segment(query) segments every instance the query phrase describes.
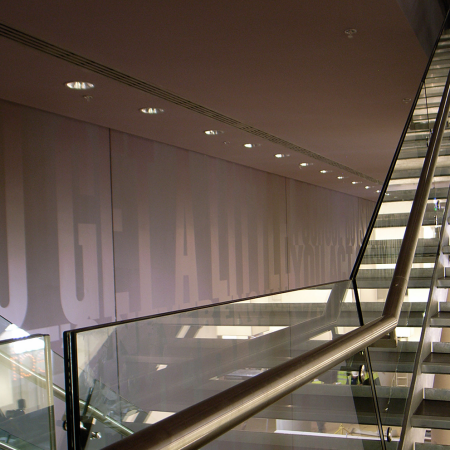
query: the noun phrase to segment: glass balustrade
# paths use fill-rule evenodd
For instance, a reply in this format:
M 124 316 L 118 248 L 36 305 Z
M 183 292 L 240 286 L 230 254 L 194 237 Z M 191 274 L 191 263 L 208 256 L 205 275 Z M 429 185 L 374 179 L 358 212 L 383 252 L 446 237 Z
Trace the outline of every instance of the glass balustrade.
M 56 450 L 54 420 L 50 345 L 49 336 L 36 335 L 25 337 L 0 341 L 0 448 L 31 449 L 37 448 L 47 450 Z
M 145 427 L 229 388 L 360 326 L 354 292 L 349 281 L 337 283 L 214 306 L 118 323 L 113 325 L 69 331 L 65 333 L 65 341 L 77 355 L 72 359 L 71 402 L 75 407 L 74 424 L 81 422 L 82 426 L 74 426 L 75 440 L 80 448 L 103 447 Z M 338 409 L 340 399 L 351 397 L 350 403 L 354 403 L 351 384 L 352 372 L 359 374 L 361 363 L 351 360 L 335 368 L 297 394 L 285 398 L 269 409 L 270 430 L 275 422 L 282 428 L 292 419 L 292 412 L 299 418 L 306 402 L 325 405 L 329 394 Z M 376 415 L 367 403 L 373 404 L 370 386 L 361 385 L 364 409 L 361 413 L 364 417 L 372 416 L 364 426 L 376 427 Z M 345 422 L 354 428 L 363 423 L 353 417 Z M 326 425 L 332 435 L 339 427 L 340 418 L 337 425 Z M 334 423 L 331 417 L 314 422 Z M 101 413 L 107 420 L 96 420 Z M 333 396 L 334 389 L 342 392 Z M 300 422 L 311 422 L 303 417 Z M 350 383 L 345 387 L 338 384 Z
M 359 361 L 363 354 L 358 353 L 294 392 L 280 400 L 204 447 L 208 450 L 240 450 L 257 449 L 261 450 L 278 449 L 367 449 L 382 449 L 371 385 L 366 383 Z

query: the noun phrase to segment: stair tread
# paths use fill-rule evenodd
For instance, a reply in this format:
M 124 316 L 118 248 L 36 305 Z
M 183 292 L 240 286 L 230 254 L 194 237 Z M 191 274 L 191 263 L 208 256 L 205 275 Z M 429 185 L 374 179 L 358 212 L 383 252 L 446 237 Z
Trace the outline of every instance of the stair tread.
M 436 353 L 450 353 L 450 342 L 433 342 L 433 352 Z
M 393 272 L 394 274 L 394 269 L 388 269 L 383 268 L 379 269 L 360 269 L 358 273 L 359 278 L 368 278 L 366 277 L 375 278 L 392 278 Z M 427 278 L 427 279 L 431 278 L 434 268 L 411 268 L 411 278 Z
M 433 327 L 450 327 L 450 311 L 441 311 L 431 317 L 430 324 Z M 446 281 L 450 283 L 450 281 L 447 277 Z M 442 284 L 442 279 L 438 281 Z
M 450 429 L 450 402 L 435 400 L 431 400 L 423 399 L 419 406 L 413 415 L 411 421 L 412 426 L 421 428 L 444 429 Z
M 425 373 L 450 373 L 450 353 L 440 353 L 432 352 L 425 358 L 422 364 L 422 371 Z
M 383 199 L 386 202 L 393 202 L 398 201 L 413 200 L 416 192 L 416 190 L 408 189 L 409 190 L 393 191 L 389 191 L 388 194 L 391 194 Z M 430 193 L 428 198 L 431 200 L 435 198 L 440 199 L 446 199 L 448 192 L 448 188 L 438 187 L 440 188 L 433 189 Z
M 415 445 L 414 450 L 450 450 L 450 445 L 434 444 L 426 442 L 427 443 L 415 443 Z
M 424 398 L 428 400 L 450 401 L 450 390 L 448 389 L 436 388 L 425 388 L 424 391 Z
M 237 450 L 264 450 L 284 448 L 288 449 L 309 450 L 327 450 L 332 449 L 341 450 L 380 450 L 381 446 L 378 440 L 368 440 L 363 437 L 360 439 L 354 437 L 350 440 L 345 434 L 332 436 L 328 435 L 315 435 L 304 433 L 287 432 L 279 431 L 276 433 L 269 433 L 257 431 L 238 430 L 234 429 L 217 438 L 217 442 L 230 443 L 230 448 Z M 392 448 L 392 450 L 396 448 L 396 442 L 388 443 L 387 449 L 390 450 L 389 444 L 395 444 Z
M 438 353 L 432 352 L 425 358 L 424 363 L 439 364 L 450 364 L 450 354 L 448 353 Z

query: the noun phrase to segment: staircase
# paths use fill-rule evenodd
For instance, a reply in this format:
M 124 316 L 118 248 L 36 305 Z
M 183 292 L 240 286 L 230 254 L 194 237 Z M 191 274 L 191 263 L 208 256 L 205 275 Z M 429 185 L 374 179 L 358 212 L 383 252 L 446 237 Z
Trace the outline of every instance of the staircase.
M 379 404 L 383 426 L 401 426 L 407 424 L 407 432 L 401 443 L 403 449 L 441 449 L 450 448 L 450 435 L 438 437 L 433 430 L 450 429 L 450 380 L 442 382 L 445 388 L 433 388 L 435 374 L 450 373 L 449 342 L 441 342 L 441 329 L 450 326 L 450 309 L 447 300 L 447 289 L 450 285 L 448 213 L 447 208 L 450 179 L 450 131 L 446 131 L 439 155 L 438 163 L 416 252 L 397 334 L 394 338 L 395 345 L 390 348 L 377 347 L 369 349 L 373 370 L 380 373 L 381 386 L 376 387 L 377 392 L 390 388 L 388 405 L 383 396 Z M 373 230 L 356 278 L 360 300 L 367 305 L 383 300 L 392 277 L 392 265 L 396 262 L 411 203 L 438 109 L 442 93 L 450 67 L 450 44 L 449 33 L 445 32 L 438 45 L 410 123 Z M 369 306 L 363 307 L 364 323 L 372 319 Z M 411 397 L 406 402 L 405 384 L 411 387 Z M 396 420 L 395 413 L 389 414 L 395 409 L 400 411 L 400 420 Z M 393 428 L 395 434 L 400 434 L 401 430 Z M 440 444 L 431 444 L 430 439 Z

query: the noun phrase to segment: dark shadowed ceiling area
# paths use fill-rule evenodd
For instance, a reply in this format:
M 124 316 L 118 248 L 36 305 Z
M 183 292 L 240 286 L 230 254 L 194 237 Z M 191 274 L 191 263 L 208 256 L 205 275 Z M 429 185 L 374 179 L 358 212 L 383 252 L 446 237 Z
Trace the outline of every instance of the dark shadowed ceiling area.
M 35 1 L 2 2 L 0 13 L 0 98 L 111 128 L 361 197 L 374 199 L 391 161 L 412 103 L 403 100 L 414 98 L 428 58 L 425 40 L 432 41 L 443 17 L 439 2 L 430 1 L 435 10 L 425 30 L 414 19 L 414 11 L 405 9 L 405 2 L 394 0 L 251 0 L 231 1 L 129 0 L 87 1 L 57 0 Z M 64 83 L 75 80 L 93 83 L 95 88 L 82 92 L 67 89 Z M 152 115 L 139 112 L 144 107 L 164 109 L 164 113 Z M 219 135 L 207 136 L 205 130 L 220 130 Z M 345 30 L 356 30 L 350 39 Z M 256 144 L 253 148 L 243 147 L 247 143 Z M 274 158 L 278 153 L 290 156 Z

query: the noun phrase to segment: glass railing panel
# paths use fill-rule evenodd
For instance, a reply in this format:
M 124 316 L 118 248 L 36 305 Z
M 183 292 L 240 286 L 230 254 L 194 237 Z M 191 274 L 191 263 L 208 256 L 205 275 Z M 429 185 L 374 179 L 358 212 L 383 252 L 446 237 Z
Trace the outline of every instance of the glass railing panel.
M 55 421 L 55 437 L 57 448 L 59 450 L 65 450 L 67 447 L 67 432 L 64 430 L 65 426 L 66 404 L 65 399 L 65 388 L 64 365 L 64 361 L 63 357 L 52 351 L 51 354 L 52 362 L 51 366 L 52 368 L 53 390 L 54 411 Z
M 385 430 L 392 438 L 392 442 L 397 442 L 400 435 L 410 388 L 421 329 L 417 327 L 399 327 L 396 331 L 396 335 L 392 335 L 387 338 L 376 343 L 369 348 L 369 352 L 376 393 L 376 400 L 378 404 L 382 423 Z
M 354 295 L 349 281 L 322 286 L 177 313 L 118 323 L 114 325 L 67 332 L 66 338 L 76 339 L 77 367 L 72 370 L 76 377 L 79 398 L 73 400 L 75 405 L 80 400 L 116 421 L 111 432 L 102 433 L 103 446 L 126 435 L 117 424 L 131 431 L 136 431 L 262 372 L 359 326 L 359 322 Z M 89 408 L 81 404 L 76 414 L 80 415 L 87 429 L 92 416 Z M 79 437 L 80 447 L 93 445 L 92 440 Z M 97 419 L 95 427 L 103 427 Z
M 65 403 L 64 388 L 65 381 L 64 378 L 64 360 L 62 356 L 52 351 L 51 352 L 51 357 L 52 361 L 51 365 L 54 388 L 57 392 L 54 391 L 54 400 L 55 430 L 55 438 L 58 450 L 64 450 L 67 446 L 67 434 L 64 429 L 64 423 L 66 407 Z M 1 316 L 0 317 L 0 341 L 11 339 L 15 339 L 29 336 L 29 333 L 9 321 Z
M 320 376 L 316 379 L 275 403 L 229 432 L 204 447 L 208 450 L 238 450 L 258 449 L 262 450 L 289 449 L 334 449 L 353 450 L 382 449 L 371 387 L 360 374 L 360 359 L 364 359 L 364 354 L 358 353 Z
M 56 449 L 52 386 L 52 376 L 50 367 L 50 342 L 48 336 L 35 336 L 27 337 L 9 340 L 0 342 L 0 443 L 16 448 L 24 448 Z
M 0 450 L 38 450 L 40 448 L 12 434 L 8 431 L 1 429 L 1 422 L 0 425 Z

